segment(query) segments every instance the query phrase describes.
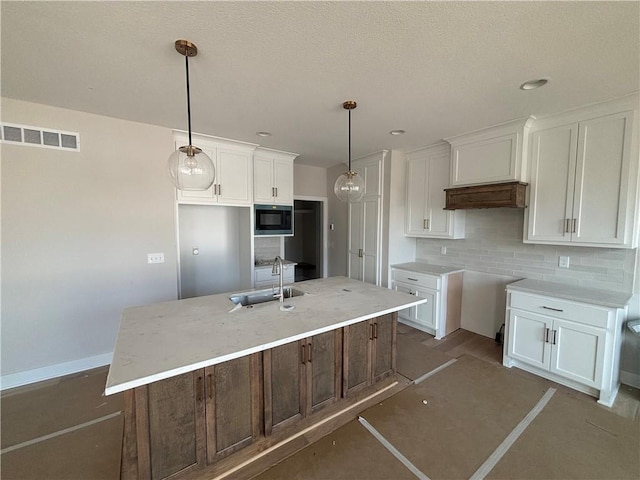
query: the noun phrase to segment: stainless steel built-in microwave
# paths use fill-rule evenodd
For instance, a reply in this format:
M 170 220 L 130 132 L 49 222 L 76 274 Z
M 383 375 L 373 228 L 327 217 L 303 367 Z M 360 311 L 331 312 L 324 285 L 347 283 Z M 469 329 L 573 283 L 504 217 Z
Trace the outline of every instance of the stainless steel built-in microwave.
M 257 236 L 280 236 L 293 235 L 293 207 L 289 205 L 254 205 L 255 225 L 254 234 Z

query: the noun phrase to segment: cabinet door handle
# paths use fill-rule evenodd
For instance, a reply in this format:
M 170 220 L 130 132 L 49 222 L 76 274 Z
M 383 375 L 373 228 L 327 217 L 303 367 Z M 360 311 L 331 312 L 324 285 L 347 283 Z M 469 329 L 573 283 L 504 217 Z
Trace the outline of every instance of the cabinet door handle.
M 545 306 L 542 306 L 541 308 L 553 311 L 559 312 L 563 312 L 563 309 L 559 309 Z
M 545 328 L 545 340 L 544 338 L 545 343 L 550 343 L 549 340 L 549 336 L 550 330 L 549 328 Z
M 310 342 L 308 345 L 308 362 L 311 363 L 312 361 L 312 345 Z
M 204 391 L 203 384 L 203 377 L 202 375 L 198 375 L 196 384 L 196 388 L 197 392 L 196 393 L 196 401 L 198 402 L 202 402 L 203 400 L 203 389 Z
M 218 190 L 218 195 L 221 195 L 221 184 L 217 184 Z
M 278 194 L 278 187 L 275 187 L 275 195 L 277 198 Z
M 552 345 L 556 345 L 557 341 L 557 330 L 553 330 L 553 334 Z
M 430 219 L 427 219 L 426 222 L 426 229 L 429 229 L 430 227 Z
M 578 220 L 574 218 L 572 221 L 572 232 L 570 233 L 576 233 L 577 221 Z
M 566 233 L 570 233 L 570 220 L 568 217 L 565 221 L 565 228 L 564 232 Z
M 304 364 L 306 363 L 305 349 L 306 345 L 304 344 L 302 344 L 301 349 L 301 363 Z
M 378 338 L 378 325 L 376 321 L 373 325 L 374 327 L 373 332 L 374 330 L 374 333 L 373 338 L 376 339 Z
M 418 279 L 412 278 L 411 277 L 407 277 L 407 280 L 416 281 L 418 281 Z
M 423 229 L 425 229 L 426 231 L 427 227 L 426 224 L 427 220 L 425 219 L 423 219 Z
M 374 329 L 374 325 L 373 322 L 370 326 L 370 340 L 373 340 L 374 339 L 374 335 L 373 333 Z
M 209 399 L 213 399 L 213 381 L 212 374 L 208 374 L 207 377 L 207 394 Z

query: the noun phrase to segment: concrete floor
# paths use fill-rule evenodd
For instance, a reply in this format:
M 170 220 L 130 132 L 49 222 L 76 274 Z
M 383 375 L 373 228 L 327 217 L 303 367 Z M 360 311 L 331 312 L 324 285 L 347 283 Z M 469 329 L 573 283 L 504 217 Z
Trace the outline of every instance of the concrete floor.
M 624 386 L 612 410 L 599 406 L 594 399 L 522 371 L 501 367 L 502 348 L 492 340 L 460 329 L 439 342 L 427 334 L 400 324 L 398 343 L 398 370 L 401 375 L 419 382 L 360 414 L 364 422 L 353 421 L 262 473 L 258 479 L 335 479 L 470 478 L 496 451 L 552 387 L 556 392 L 494 465 L 484 474 L 484 478 L 612 478 L 640 478 L 640 393 Z M 118 478 L 122 427 L 122 400 L 121 396 L 101 397 L 107 369 L 96 370 L 5 392 L 1 396 L 2 422 L 0 467 L 2 479 L 97 479 Z M 443 366 L 442 370 L 425 379 L 423 375 Z M 365 427 L 365 422 L 378 434 L 378 438 Z

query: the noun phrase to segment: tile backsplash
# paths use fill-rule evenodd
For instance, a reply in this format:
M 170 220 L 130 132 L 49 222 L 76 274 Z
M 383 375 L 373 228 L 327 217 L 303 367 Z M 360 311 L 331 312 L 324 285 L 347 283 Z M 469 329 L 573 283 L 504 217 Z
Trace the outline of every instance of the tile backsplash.
M 282 255 L 281 250 L 281 237 L 255 237 L 254 246 L 255 261 L 266 260 L 273 260 L 278 255 Z
M 466 238 L 457 240 L 417 239 L 416 260 L 434 264 L 462 267 L 469 270 L 523 278 L 529 278 L 627 292 L 632 292 L 637 249 L 613 249 L 589 247 L 573 247 L 522 243 L 524 214 L 522 209 L 498 208 L 499 209 L 466 210 Z M 569 256 L 570 264 L 568 269 L 558 267 L 559 256 Z M 446 254 L 441 254 L 441 247 L 446 247 Z

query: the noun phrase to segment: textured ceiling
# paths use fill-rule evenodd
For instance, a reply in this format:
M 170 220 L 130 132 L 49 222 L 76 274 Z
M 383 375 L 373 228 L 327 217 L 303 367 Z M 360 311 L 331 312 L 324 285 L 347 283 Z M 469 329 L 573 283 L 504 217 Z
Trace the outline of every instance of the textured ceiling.
M 447 137 L 532 114 L 543 115 L 631 93 L 640 89 L 640 2 L 116 2 L 1 2 L 1 92 L 3 96 L 186 130 L 184 58 L 175 52 L 173 42 L 181 37 L 196 43 L 200 54 L 190 61 L 193 131 L 255 143 L 300 154 L 299 163 L 326 167 L 347 161 L 347 112 L 340 106 L 345 99 L 356 99 L 358 107 L 352 114 L 352 146 L 354 158 L 385 148 L 412 150 Z M 552 78 L 544 89 L 520 91 L 521 82 L 540 77 Z M 406 135 L 395 137 L 387 133 L 394 129 L 405 129 Z M 257 138 L 257 131 L 272 131 L 273 137 Z

